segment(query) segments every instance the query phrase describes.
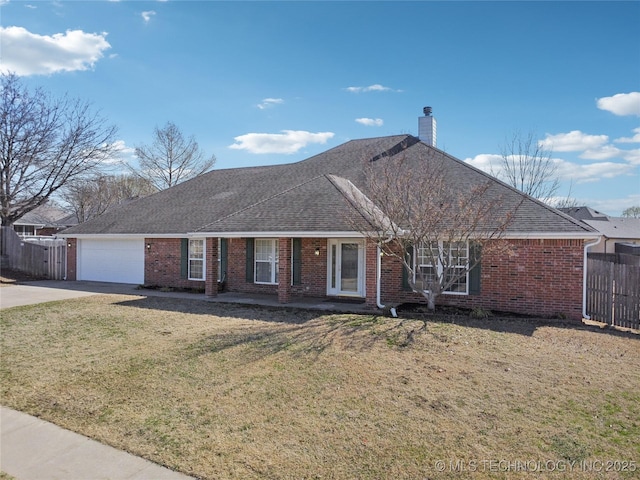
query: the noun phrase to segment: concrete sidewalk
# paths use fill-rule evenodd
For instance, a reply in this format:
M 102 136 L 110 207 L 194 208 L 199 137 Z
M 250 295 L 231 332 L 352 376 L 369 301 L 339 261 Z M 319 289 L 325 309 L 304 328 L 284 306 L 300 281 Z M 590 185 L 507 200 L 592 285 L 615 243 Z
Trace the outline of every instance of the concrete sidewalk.
M 0 407 L 0 470 L 20 480 L 188 480 L 193 478 L 160 466 L 151 462 L 116 449 L 34 417 L 5 407 Z

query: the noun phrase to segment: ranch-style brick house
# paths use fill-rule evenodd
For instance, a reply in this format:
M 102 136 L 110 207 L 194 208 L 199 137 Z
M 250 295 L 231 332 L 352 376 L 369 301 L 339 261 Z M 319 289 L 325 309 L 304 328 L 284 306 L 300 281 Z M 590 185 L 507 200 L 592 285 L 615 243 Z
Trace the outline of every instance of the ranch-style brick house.
M 377 245 L 354 228 L 352 218 L 361 214 L 349 199 L 345 184 L 354 185 L 366 195 L 363 161 L 383 162 L 399 154 L 408 159 L 429 155 L 444 164 L 451 178 L 463 188 L 489 180 L 506 207 L 520 205 L 503 236 L 513 247 L 509 256 L 482 255 L 481 263 L 456 284 L 456 288 L 437 297 L 439 304 L 498 311 L 551 316 L 560 315 L 579 321 L 584 313 L 584 279 L 587 247 L 601 236 L 594 229 L 520 192 L 434 147 L 420 124 L 421 138 L 405 135 L 353 140 L 297 163 L 215 170 L 160 192 L 119 207 L 62 233 L 68 244 L 67 279 L 138 284 L 150 286 L 203 289 L 208 296 L 218 295 L 219 281 L 224 281 L 224 291 L 275 295 L 282 304 L 296 297 L 343 297 L 360 300 L 373 309 L 404 302 L 421 302 L 424 297 L 408 288 L 402 263 L 394 256 L 381 256 Z

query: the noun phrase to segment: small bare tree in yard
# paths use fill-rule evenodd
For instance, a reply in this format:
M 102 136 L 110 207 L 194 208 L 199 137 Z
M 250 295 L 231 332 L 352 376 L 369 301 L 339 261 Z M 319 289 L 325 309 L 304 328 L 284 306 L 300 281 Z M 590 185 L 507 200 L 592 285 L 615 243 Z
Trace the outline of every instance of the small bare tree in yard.
M 14 74 L 1 74 L 0 131 L 0 217 L 4 226 L 9 226 L 30 211 L 43 204 L 56 192 L 76 179 L 88 176 L 100 169 L 115 153 L 114 138 L 117 128 L 107 125 L 104 119 L 91 112 L 87 103 L 66 98 L 55 99 L 41 89 L 29 91 Z
M 402 154 L 367 162 L 364 168 L 365 180 L 362 191 L 351 185 L 349 192 L 350 200 L 367 221 L 358 228 L 364 235 L 379 245 L 383 254 L 401 259 L 408 275 L 407 280 L 412 290 L 420 293 L 426 298 L 429 309 L 434 310 L 436 299 L 442 292 L 466 291 L 467 273 L 480 262 L 480 254 L 509 253 L 509 244 L 501 239 L 519 205 L 504 203 L 494 181 L 481 175 L 476 176 L 480 181 L 470 182 L 467 176 L 457 174 L 466 166 L 456 165 L 454 160 L 429 151 L 421 158 L 406 159 Z
M 139 161 L 139 168 L 131 168 L 134 174 L 149 181 L 159 190 L 165 189 L 202 174 L 212 168 L 216 159 L 214 155 L 206 157 L 193 136 L 186 139 L 178 127 L 173 122 L 169 122 L 162 128 L 155 127 L 154 138 L 152 145 L 138 146 L 135 150 L 135 154 Z

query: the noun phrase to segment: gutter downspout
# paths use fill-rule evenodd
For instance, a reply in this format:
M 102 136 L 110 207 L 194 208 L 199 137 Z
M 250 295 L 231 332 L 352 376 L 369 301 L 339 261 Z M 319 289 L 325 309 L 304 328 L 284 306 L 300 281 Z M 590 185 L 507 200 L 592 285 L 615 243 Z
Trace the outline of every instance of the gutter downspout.
M 603 237 L 601 235 L 596 241 L 589 243 L 585 244 L 584 248 L 583 259 L 583 302 L 582 315 L 584 319 L 590 320 L 591 316 L 587 314 L 586 309 L 587 311 L 587 256 L 589 248 L 597 245 L 601 242 Z

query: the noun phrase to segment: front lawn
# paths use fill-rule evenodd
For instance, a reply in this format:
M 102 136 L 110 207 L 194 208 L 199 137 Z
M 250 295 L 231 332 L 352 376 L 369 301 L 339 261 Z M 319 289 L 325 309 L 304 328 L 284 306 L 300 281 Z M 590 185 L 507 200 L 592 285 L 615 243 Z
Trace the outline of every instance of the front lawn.
M 572 328 L 515 320 L 432 319 L 427 322 L 362 315 L 324 315 L 316 312 L 231 305 L 161 298 L 107 295 L 1 310 L 1 403 L 196 477 L 210 479 L 277 479 L 594 478 L 636 478 L 640 473 L 640 337 L 632 334 L 592 328 Z

